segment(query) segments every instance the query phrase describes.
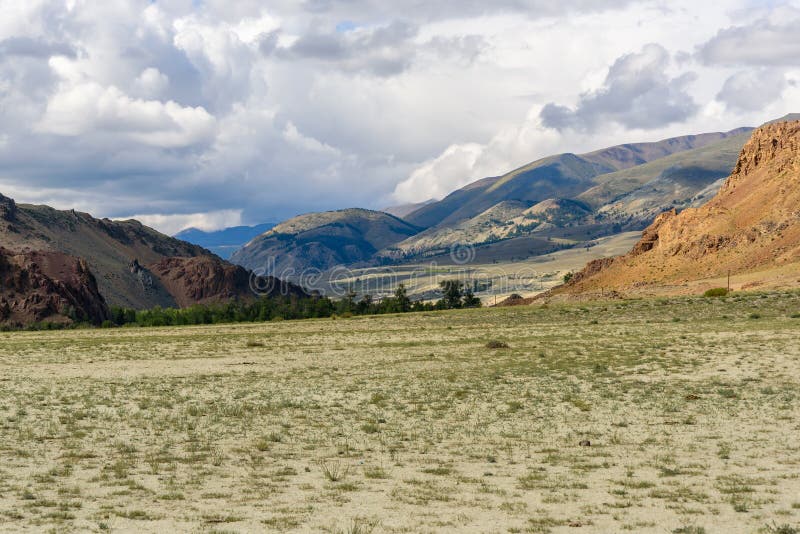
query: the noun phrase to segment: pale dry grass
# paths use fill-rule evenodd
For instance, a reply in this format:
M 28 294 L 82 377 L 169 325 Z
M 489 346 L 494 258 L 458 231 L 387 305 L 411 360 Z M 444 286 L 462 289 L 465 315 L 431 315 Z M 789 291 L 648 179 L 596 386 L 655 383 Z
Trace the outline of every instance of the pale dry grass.
M 769 532 L 798 525 L 800 514 L 800 342 L 800 296 L 794 293 L 722 299 L 674 299 L 482 310 L 348 319 L 188 328 L 0 334 L 0 531 L 383 532 Z M 507 344 L 509 348 L 487 349 L 490 340 Z

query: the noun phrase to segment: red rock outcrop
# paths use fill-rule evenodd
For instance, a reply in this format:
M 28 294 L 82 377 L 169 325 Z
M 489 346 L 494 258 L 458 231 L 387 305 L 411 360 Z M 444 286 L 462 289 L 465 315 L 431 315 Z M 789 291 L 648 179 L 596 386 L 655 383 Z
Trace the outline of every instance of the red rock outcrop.
M 205 304 L 241 299 L 250 300 L 262 295 L 270 296 L 283 295 L 305 296 L 306 294 L 300 287 L 271 277 L 256 277 L 242 267 L 230 264 L 214 256 L 201 256 L 190 258 L 176 257 L 164 259 L 147 267 L 155 275 L 174 298 L 179 306 L 186 307 L 195 304 Z
M 97 324 L 111 317 L 106 302 L 99 292 L 96 281 L 84 260 L 60 253 L 39 251 L 16 253 L 0 247 L 0 323 L 20 326 L 40 322 L 66 323 L 75 322 L 89 322 Z

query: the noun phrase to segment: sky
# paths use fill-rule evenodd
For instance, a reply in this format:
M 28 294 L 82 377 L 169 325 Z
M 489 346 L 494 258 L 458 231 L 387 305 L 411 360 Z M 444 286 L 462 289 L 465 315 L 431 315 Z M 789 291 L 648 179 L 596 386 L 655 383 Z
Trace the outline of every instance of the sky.
M 583 152 L 616 144 L 757 125 L 800 108 L 800 1 L 594 0 L 392 0 L 103 0 L 0 0 L 0 192 L 19 201 L 77 209 L 104 218 L 137 218 L 169 234 L 190 226 L 206 229 L 281 220 L 305 212 L 353 207 L 379 208 L 439 197 L 482 177 L 499 175 L 536 159 L 559 152 Z

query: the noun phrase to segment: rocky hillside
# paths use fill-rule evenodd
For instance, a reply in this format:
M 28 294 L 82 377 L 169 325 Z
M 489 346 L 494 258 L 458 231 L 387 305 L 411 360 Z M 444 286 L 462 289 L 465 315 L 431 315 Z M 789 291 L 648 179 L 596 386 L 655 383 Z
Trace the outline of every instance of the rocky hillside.
M 1 197 L 0 205 L 0 240 L 6 248 L 17 251 L 29 251 L 36 250 L 58 252 L 84 259 L 95 277 L 101 293 L 109 304 L 143 309 L 159 305 L 163 307 L 175 306 L 175 300 L 156 279 L 136 266 L 145 266 L 169 257 L 189 257 L 210 254 L 205 249 L 164 235 L 135 221 L 112 221 L 108 219 L 97 219 L 88 214 L 72 210 L 62 211 L 46 206 L 16 204 L 12 199 Z
M 89 322 L 97 324 L 109 318 L 109 309 L 86 262 L 80 259 L 57 252 L 13 252 L 0 247 L 0 324 L 18 326 L 41 322 L 63 323 L 80 322 Z M 5 215 L 8 215 L 9 204 L 5 203 Z
M 288 279 L 299 276 L 304 270 L 311 269 L 325 270 L 337 265 L 352 265 L 370 261 L 378 251 L 401 241 L 417 232 L 421 229 L 387 213 L 362 209 L 348 209 L 337 211 L 302 215 L 280 224 L 264 234 L 254 239 L 230 258 L 232 262 L 252 270 L 277 274 L 279 278 Z
M 644 233 L 642 239 L 629 254 L 616 258 L 592 262 L 567 285 L 553 292 L 571 294 L 613 290 L 633 290 L 640 291 L 667 286 L 675 288 L 692 281 L 725 277 L 729 271 L 735 276 L 746 275 L 750 288 L 768 283 L 771 278 L 780 278 L 789 286 L 800 286 L 800 163 L 800 120 L 769 124 L 757 129 L 742 150 L 733 172 L 713 199 L 699 208 L 690 208 L 678 213 L 675 209 L 660 215 Z
M 251 278 L 251 272 L 239 266 L 230 264 L 212 256 L 203 256 L 190 258 L 165 258 L 149 268 L 174 298 L 179 306 L 186 307 L 196 304 L 209 304 L 240 300 L 254 300 L 256 295 L 273 296 L 282 295 L 307 296 L 306 292 L 298 286 L 270 277 Z
M 17 204 L 11 199 L 0 195 L 0 242 L 10 251 L 27 254 L 32 258 L 47 258 L 49 253 L 60 253 L 62 257 L 80 258 L 84 265 L 96 280 L 97 288 L 109 306 L 146 309 L 156 306 L 167 307 L 186 306 L 198 303 L 220 302 L 227 299 L 255 298 L 249 286 L 249 273 L 218 258 L 202 247 L 164 235 L 135 221 L 112 221 L 108 219 L 97 219 L 88 214 L 74 211 L 60 211 L 49 207 Z M 302 292 L 299 287 L 293 286 L 286 291 Z M 267 285 L 280 287 L 275 283 Z

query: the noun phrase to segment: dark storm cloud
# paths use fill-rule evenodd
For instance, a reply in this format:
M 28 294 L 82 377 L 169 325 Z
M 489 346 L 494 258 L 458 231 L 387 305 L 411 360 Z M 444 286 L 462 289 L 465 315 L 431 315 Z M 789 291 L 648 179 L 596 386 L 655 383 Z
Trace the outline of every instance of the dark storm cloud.
M 411 63 L 415 54 L 415 47 L 412 41 L 417 34 L 417 27 L 404 22 L 394 22 L 388 25 L 369 29 L 361 28 L 345 32 L 321 32 L 313 30 L 303 35 L 289 47 L 276 49 L 276 53 L 281 59 L 300 60 L 314 60 L 330 64 L 349 72 L 364 72 L 379 76 L 391 76 L 403 72 Z
M 624 55 L 616 60 L 609 71 L 602 88 L 582 95 L 574 109 L 550 102 L 542 109 L 541 118 L 545 126 L 559 130 L 570 129 L 582 131 L 593 131 L 610 120 L 629 128 L 654 129 L 676 122 L 684 121 L 696 113 L 698 106 L 686 91 L 686 87 L 695 77 L 690 71 L 672 79 L 665 72 L 670 63 L 669 53 L 661 45 L 651 44 L 645 46 L 641 52 Z
M 0 41 L 0 59 L 13 56 L 26 57 L 45 59 L 55 55 L 61 55 L 73 58 L 77 57 L 77 52 L 75 48 L 68 43 L 51 42 L 38 38 L 34 38 L 23 36 L 13 36 Z
M 797 66 L 800 55 L 800 19 L 793 19 L 778 25 L 767 20 L 758 20 L 749 25 L 732 27 L 721 30 L 710 40 L 698 49 L 697 55 L 705 64 L 721 65 L 786 66 Z

